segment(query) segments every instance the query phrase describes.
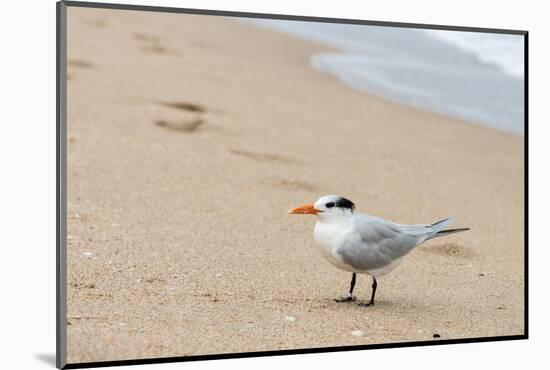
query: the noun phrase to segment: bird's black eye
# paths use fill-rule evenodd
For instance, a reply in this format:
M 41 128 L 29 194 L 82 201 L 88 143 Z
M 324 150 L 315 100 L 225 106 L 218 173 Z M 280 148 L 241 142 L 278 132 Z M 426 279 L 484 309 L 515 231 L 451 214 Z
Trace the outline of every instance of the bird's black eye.
M 331 208 L 335 206 L 335 203 L 334 202 L 330 202 L 326 204 L 327 209 L 328 208 Z

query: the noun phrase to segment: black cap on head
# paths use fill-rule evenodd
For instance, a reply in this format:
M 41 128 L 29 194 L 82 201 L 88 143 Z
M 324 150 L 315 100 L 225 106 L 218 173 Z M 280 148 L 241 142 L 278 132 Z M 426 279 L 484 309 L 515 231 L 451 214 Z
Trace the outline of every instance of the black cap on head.
M 352 211 L 353 213 L 355 210 L 355 204 L 350 200 L 346 198 L 340 197 L 339 198 L 339 199 L 335 201 L 335 205 L 340 208 L 348 209 Z

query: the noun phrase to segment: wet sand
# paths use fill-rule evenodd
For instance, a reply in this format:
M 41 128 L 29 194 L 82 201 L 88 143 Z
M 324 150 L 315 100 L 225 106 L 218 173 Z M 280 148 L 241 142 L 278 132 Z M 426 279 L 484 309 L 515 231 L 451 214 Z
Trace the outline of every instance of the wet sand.
M 329 48 L 225 18 L 188 15 L 68 8 L 68 362 L 81 362 L 413 341 L 479 337 L 523 334 L 524 253 L 523 137 L 399 105 L 355 90 L 309 67 L 309 55 Z M 326 263 L 312 245 L 313 217 L 289 216 L 287 210 L 327 194 L 341 194 L 356 202 L 358 210 L 402 223 L 428 223 L 453 215 L 456 227 L 471 227 L 472 231 L 430 241 L 412 252 L 392 274 L 379 279 L 376 306 L 366 307 L 332 301 L 347 291 L 351 275 Z M 359 275 L 355 291 L 361 301 L 370 296 L 370 277 Z

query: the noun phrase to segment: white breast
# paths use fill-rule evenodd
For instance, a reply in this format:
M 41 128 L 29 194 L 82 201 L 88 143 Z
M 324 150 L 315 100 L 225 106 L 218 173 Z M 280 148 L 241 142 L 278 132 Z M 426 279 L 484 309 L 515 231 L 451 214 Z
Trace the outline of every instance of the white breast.
M 342 223 L 326 223 L 317 221 L 314 230 L 314 236 L 315 244 L 323 257 L 330 263 L 336 267 L 351 272 L 359 272 L 351 266 L 343 262 L 342 258 L 337 252 L 338 248 L 342 245 L 345 240 L 351 236 L 352 230 L 350 226 Z

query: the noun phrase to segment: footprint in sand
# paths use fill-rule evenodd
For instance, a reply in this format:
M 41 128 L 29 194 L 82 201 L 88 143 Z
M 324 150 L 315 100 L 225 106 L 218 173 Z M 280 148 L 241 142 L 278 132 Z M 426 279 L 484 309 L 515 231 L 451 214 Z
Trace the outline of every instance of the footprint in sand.
M 93 64 L 85 60 L 73 59 L 69 59 L 67 62 L 68 67 L 80 68 L 87 69 L 92 68 L 95 66 Z
M 164 102 L 160 101 L 156 103 L 158 104 L 166 107 L 173 108 L 185 111 L 194 112 L 198 112 L 202 113 L 206 112 L 206 109 L 200 105 L 192 103 L 186 102 Z
M 191 133 L 195 132 L 198 129 L 204 124 L 204 120 L 199 118 L 195 118 L 197 119 L 193 119 L 176 121 L 156 120 L 155 123 L 157 126 L 176 131 Z
M 296 163 L 297 161 L 293 159 L 276 154 L 266 153 L 255 152 L 247 151 L 243 150 L 231 149 L 231 153 L 248 158 L 253 160 L 260 161 L 269 162 L 292 163 Z
M 476 254 L 471 250 L 466 247 L 460 245 L 455 243 L 448 243 L 439 245 L 431 246 L 423 246 L 419 248 L 421 251 L 442 256 L 469 259 L 473 258 Z
M 261 183 L 275 189 L 282 189 L 288 191 L 302 191 L 313 192 L 318 191 L 316 187 L 309 183 L 297 180 L 291 177 L 290 179 L 263 181 Z
M 95 288 L 95 284 L 91 283 L 76 283 L 72 282 L 74 283 L 69 284 L 73 287 L 77 289 L 93 289 Z
M 75 71 L 79 69 L 90 69 L 95 68 L 93 64 L 85 60 L 75 59 L 68 59 L 67 62 L 67 80 L 72 80 L 75 76 L 76 75 Z
M 97 19 L 92 19 L 85 21 L 89 24 L 94 27 L 99 28 L 105 28 L 107 24 L 106 20 L 101 18 L 95 18 Z
M 146 53 L 163 54 L 177 55 L 178 53 L 176 51 L 170 50 L 163 45 L 159 37 L 143 33 L 137 33 L 133 36 L 138 42 L 140 49 Z
M 287 179 L 285 180 L 281 180 L 278 185 L 284 189 L 286 190 L 297 191 L 305 191 L 314 192 L 317 190 L 316 187 L 306 182 L 299 181 L 294 179 Z
M 198 104 L 188 102 L 178 101 L 173 102 L 157 101 L 156 104 L 166 108 L 170 108 L 170 118 L 160 118 L 155 121 L 155 125 L 171 130 L 188 133 L 193 133 L 204 127 L 206 121 L 204 116 L 207 111 L 204 107 Z

